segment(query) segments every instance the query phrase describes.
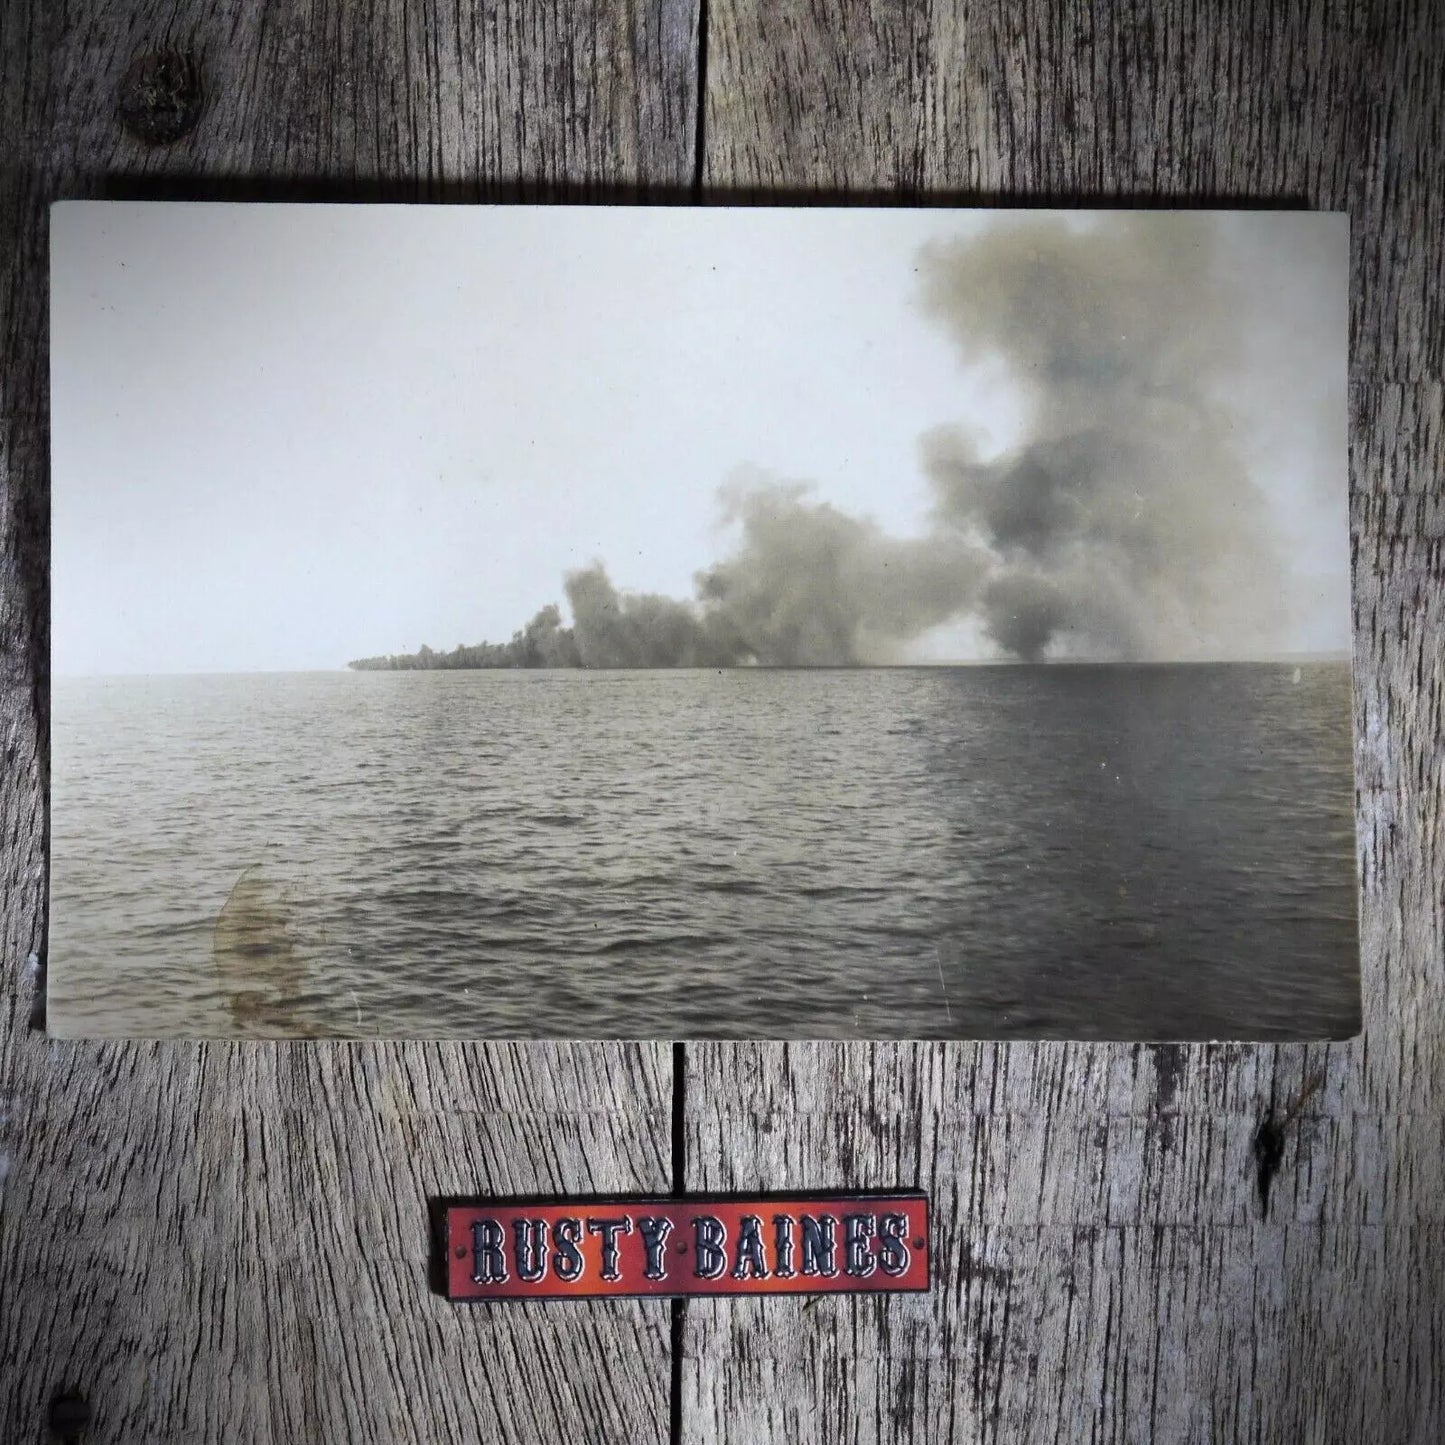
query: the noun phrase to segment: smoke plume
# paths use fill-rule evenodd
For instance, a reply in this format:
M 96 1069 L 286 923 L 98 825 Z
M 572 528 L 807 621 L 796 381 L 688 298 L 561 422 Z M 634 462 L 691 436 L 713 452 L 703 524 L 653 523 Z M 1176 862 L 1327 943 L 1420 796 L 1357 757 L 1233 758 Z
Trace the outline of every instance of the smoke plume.
M 719 666 L 750 664 L 785 666 L 836 665 L 894 660 L 908 640 L 970 607 L 982 562 L 975 549 L 952 529 L 924 539 L 889 538 L 872 520 L 854 517 L 812 497 L 804 484 L 779 482 L 760 473 L 741 473 L 721 492 L 722 522 L 740 530 L 739 544 L 731 557 L 696 575 L 696 601 L 685 602 L 650 594 L 619 594 L 600 563 L 571 574 L 565 583 L 580 664 L 589 667 Z
M 934 505 L 925 535 L 900 538 L 812 496 L 807 486 L 742 472 L 720 493 L 722 520 L 737 536 L 732 555 L 696 575 L 693 599 L 618 592 L 600 561 L 565 578 L 572 627 L 549 605 L 507 643 L 367 661 L 364 666 L 580 666 L 597 668 L 762 665 L 839 665 L 896 660 L 920 635 L 946 622 L 972 619 L 1002 653 L 1021 658 L 1158 659 L 1245 655 L 1270 649 L 1286 619 L 1284 574 L 1265 500 L 1241 457 L 1234 431 L 1240 408 L 1227 395 L 1252 318 L 1245 288 L 1237 286 L 1212 216 L 1112 215 L 1086 225 L 1048 215 L 1011 219 L 970 238 L 926 248 L 918 257 L 923 311 L 950 337 L 962 363 L 1001 375 L 1024 402 L 1022 434 L 1001 454 L 986 455 L 971 432 L 941 427 L 920 440 Z
M 923 439 L 924 461 L 936 492 L 936 525 L 973 534 L 988 548 L 992 563 L 977 604 L 986 633 L 1005 651 L 1027 659 L 1062 653 L 1115 659 L 1228 655 L 1269 646 L 1282 594 L 1264 499 L 1239 455 L 1222 389 L 1249 318 L 1216 253 L 1216 230 L 1207 216 L 1112 216 L 1084 231 L 1057 218 L 1037 218 L 924 252 L 925 310 L 944 326 L 963 361 L 1001 364 L 1027 401 L 1025 436 L 1005 453 L 985 460 L 967 432 L 942 428 Z

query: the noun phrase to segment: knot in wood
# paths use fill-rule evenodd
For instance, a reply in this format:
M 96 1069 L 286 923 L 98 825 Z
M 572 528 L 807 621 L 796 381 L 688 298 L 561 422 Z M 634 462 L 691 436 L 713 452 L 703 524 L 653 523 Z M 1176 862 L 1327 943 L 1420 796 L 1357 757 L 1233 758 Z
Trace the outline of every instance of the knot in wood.
M 77 1442 L 91 1421 L 90 1405 L 79 1391 L 72 1388 L 59 1393 L 51 1400 L 49 1414 L 49 1426 L 52 1436 L 62 1442 Z
M 121 81 L 118 102 L 118 117 L 124 128 L 133 136 L 149 145 L 165 145 L 175 142 L 193 129 L 201 113 L 203 98 L 200 69 L 193 57 L 176 50 L 166 49 L 141 56 L 130 65 Z

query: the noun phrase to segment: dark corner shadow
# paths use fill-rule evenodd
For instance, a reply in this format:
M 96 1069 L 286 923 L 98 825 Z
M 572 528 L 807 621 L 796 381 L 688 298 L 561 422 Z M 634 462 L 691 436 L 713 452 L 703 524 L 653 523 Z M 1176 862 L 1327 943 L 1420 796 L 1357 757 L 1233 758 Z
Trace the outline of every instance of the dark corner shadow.
M 551 205 L 675 205 L 781 207 L 1072 209 L 1101 208 L 1160 210 L 1309 210 L 1309 198 L 1296 192 L 1269 196 L 1208 191 L 1173 194 L 1121 191 L 1035 190 L 1024 192 L 1000 190 L 810 187 L 704 187 L 700 194 L 689 182 L 633 182 L 556 180 L 538 177 L 497 180 L 437 181 L 425 178 L 354 179 L 314 176 L 216 177 L 117 172 L 80 187 L 76 198 L 146 201 L 292 202 L 356 204 Z

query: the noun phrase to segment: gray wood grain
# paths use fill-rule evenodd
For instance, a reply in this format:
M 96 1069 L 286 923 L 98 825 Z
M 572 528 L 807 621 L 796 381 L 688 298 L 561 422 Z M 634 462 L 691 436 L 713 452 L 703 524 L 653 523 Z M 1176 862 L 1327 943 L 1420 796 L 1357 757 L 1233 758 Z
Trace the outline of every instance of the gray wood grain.
M 931 1296 L 687 1304 L 682 1378 L 689 1439 L 735 1442 L 1041 1440 L 1431 1442 L 1445 1437 L 1445 1013 L 1441 969 L 1445 924 L 1445 643 L 1445 391 L 1440 238 L 1445 232 L 1445 46 L 1430 7 L 1411 5 L 877 5 L 714 0 L 709 9 L 704 182 L 709 197 L 825 194 L 854 197 L 1304 204 L 1352 211 L 1352 529 L 1355 562 L 1356 712 L 1365 1022 L 1360 1039 L 1333 1046 L 905 1045 L 693 1046 L 688 1049 L 685 1120 L 688 1188 L 920 1186 L 933 1190 L 939 1225 Z M 1260 1180 L 1260 1127 L 1279 1144 L 1279 1166 Z
M 688 1304 L 684 1337 L 682 1438 L 737 1441 L 1130 1440 L 1435 1441 L 1445 1432 L 1445 1291 L 1441 801 L 1445 563 L 1441 102 L 1445 65 L 1428 6 L 1190 6 L 734 4 L 711 0 L 704 175 L 710 198 L 815 191 L 882 197 L 1276 200 L 1349 208 L 1354 216 L 1352 447 L 1365 1033 L 1348 1046 L 700 1046 L 687 1051 L 687 1175 L 691 1188 L 921 1184 L 934 1190 L 940 1221 L 935 1293 L 917 1298 Z M 675 198 L 691 176 L 697 13 L 684 4 L 304 5 L 98 0 L 81 10 L 30 2 L 0 10 L 0 1033 L 0 1419 L 3 1438 L 41 1439 L 50 1396 L 76 1385 L 95 1412 L 86 1440 L 652 1440 L 667 1435 L 667 1307 L 643 1303 L 458 1312 L 426 1293 L 426 1198 L 455 1191 L 666 1189 L 671 1082 L 666 1050 L 647 1046 L 56 1045 L 29 1027 L 43 942 L 48 639 L 44 206 L 57 195 L 312 195 L 436 199 L 618 194 Z M 168 148 L 146 149 L 115 124 L 115 87 L 131 58 L 166 43 L 198 56 L 207 99 L 195 132 Z M 1282 1161 L 1263 1196 L 1255 1141 L 1266 1118 L 1279 1126 Z
M 23 1 L 0 9 L 0 769 L 0 1440 L 43 1441 L 52 1397 L 72 1387 L 89 1403 L 87 1441 L 654 1441 L 669 1434 L 669 1314 L 665 1302 L 459 1310 L 428 1292 L 428 1199 L 449 1194 L 663 1190 L 670 1188 L 671 1057 L 667 1046 L 60 1044 L 31 1027 L 44 937 L 48 704 L 46 205 L 57 196 L 387 196 L 402 199 L 680 194 L 692 178 L 696 15 L 690 4 L 465 4 L 199 3 L 105 0 L 73 8 Z M 116 89 L 132 59 L 166 45 L 195 57 L 206 97 L 196 129 L 168 147 L 148 148 L 116 124 Z

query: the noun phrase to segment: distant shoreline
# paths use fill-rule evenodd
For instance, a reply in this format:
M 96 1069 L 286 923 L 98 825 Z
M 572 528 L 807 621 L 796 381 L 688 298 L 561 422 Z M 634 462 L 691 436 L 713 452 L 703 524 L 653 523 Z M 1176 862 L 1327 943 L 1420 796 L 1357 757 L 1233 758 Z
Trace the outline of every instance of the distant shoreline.
M 1329 652 L 1246 658 L 1166 659 L 1058 659 L 1033 661 L 1010 658 L 878 663 L 678 665 L 649 665 L 592 668 L 580 665 L 493 665 L 423 664 L 400 658 L 393 660 L 363 659 L 347 663 L 347 670 L 365 672 L 713 672 L 811 672 L 952 670 L 966 668 L 1019 668 L 1040 669 L 1106 667 L 1115 668 L 1257 666 L 1288 666 L 1350 664 L 1353 658 L 1349 652 Z

